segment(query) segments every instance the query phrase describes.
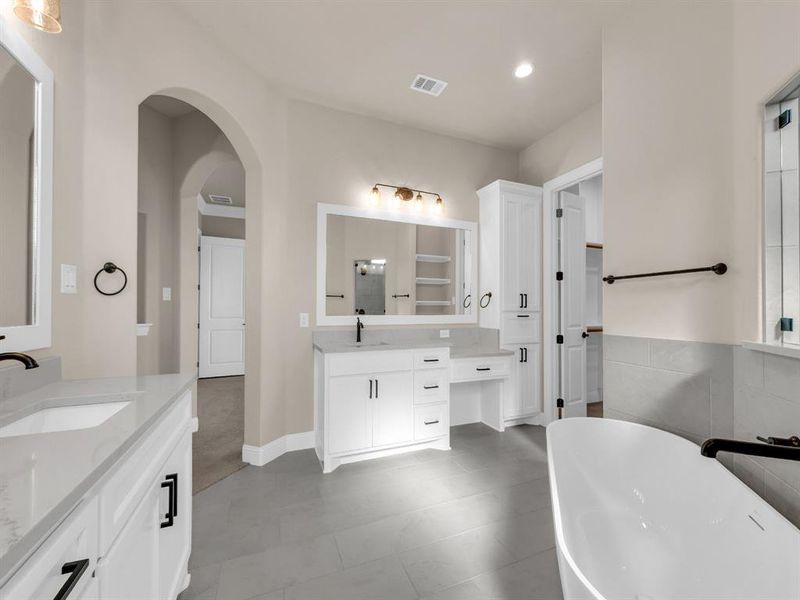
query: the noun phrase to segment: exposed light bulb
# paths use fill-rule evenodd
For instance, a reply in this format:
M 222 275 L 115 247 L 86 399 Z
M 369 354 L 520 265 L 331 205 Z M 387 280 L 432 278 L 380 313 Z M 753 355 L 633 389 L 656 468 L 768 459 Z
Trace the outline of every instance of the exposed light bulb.
M 22 20 L 35 28 L 48 33 L 60 33 L 62 29 L 60 15 L 60 0 L 15 0 L 14 7 L 14 14 Z
M 414 209 L 417 211 L 421 211 L 423 207 L 423 199 L 422 195 L 418 191 L 414 204 Z
M 514 72 L 515 77 L 520 78 L 525 78 L 531 75 L 534 69 L 532 64 L 528 62 L 524 62 L 517 66 Z
M 379 206 L 381 198 L 381 194 L 379 189 L 377 185 L 372 188 L 369 197 L 369 202 L 371 206 Z
M 435 212 L 440 215 L 443 214 L 444 207 L 444 203 L 442 198 L 441 197 L 437 195 L 437 197 L 435 203 Z

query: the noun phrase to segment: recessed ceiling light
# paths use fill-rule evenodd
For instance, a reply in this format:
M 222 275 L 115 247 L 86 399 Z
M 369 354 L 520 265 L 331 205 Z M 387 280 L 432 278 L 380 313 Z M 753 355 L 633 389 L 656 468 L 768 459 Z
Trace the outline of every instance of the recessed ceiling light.
M 523 78 L 527 77 L 531 75 L 534 69 L 532 64 L 527 62 L 523 62 L 517 66 L 514 72 L 515 77 L 519 78 Z

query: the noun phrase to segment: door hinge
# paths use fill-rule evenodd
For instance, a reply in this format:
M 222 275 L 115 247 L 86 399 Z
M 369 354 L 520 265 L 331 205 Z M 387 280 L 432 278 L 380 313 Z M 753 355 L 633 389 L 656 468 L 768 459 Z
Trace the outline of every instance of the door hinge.
M 564 275 L 562 271 L 557 271 L 556 274 L 556 280 L 558 281 L 562 281 L 563 279 L 563 275 Z
M 559 408 L 564 408 L 564 402 L 563 398 L 557 398 L 556 401 L 556 407 Z
M 557 208 L 556 211 L 556 217 L 559 218 L 563 217 L 563 208 Z
M 197 326 L 198 329 L 200 329 L 200 323 L 198 323 Z
M 201 246 L 198 246 L 197 249 L 199 253 L 201 250 Z
M 199 360 L 196 364 L 196 365 L 199 369 Z
M 198 284 L 197 287 L 198 290 L 200 290 L 200 284 Z
M 563 344 L 564 342 L 564 336 L 560 334 L 559 333 L 556 337 L 556 343 L 559 344 Z
M 791 110 L 787 109 L 779 115 L 778 120 L 778 128 L 781 129 L 787 126 L 791 123 Z

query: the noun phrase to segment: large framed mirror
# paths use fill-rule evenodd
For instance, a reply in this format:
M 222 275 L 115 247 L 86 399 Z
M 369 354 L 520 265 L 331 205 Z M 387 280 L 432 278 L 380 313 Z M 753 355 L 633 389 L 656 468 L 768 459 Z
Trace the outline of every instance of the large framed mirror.
M 477 261 L 473 254 L 477 246 L 477 223 L 448 219 L 410 212 L 393 212 L 341 205 L 319 204 L 317 238 L 317 325 L 346 325 L 354 323 L 358 316 L 366 323 L 381 324 L 441 324 L 477 322 Z
M 49 347 L 51 343 L 52 203 L 53 104 L 53 73 L 27 43 L 2 20 L 0 20 L 0 337 L 0 351 L 23 351 Z

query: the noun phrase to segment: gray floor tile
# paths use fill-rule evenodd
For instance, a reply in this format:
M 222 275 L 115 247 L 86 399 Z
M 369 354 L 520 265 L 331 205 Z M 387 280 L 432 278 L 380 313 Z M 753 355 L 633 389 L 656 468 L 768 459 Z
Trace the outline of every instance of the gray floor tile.
M 334 539 L 330 536 L 323 536 L 306 543 L 276 546 L 260 553 L 240 557 L 226 562 L 222 565 L 218 591 L 218 598 L 226 600 L 248 600 L 256 595 L 278 590 L 315 577 L 335 572 L 341 569 L 341 561 Z
M 515 560 L 512 554 L 500 543 L 495 535 L 494 527 L 490 525 L 472 530 L 423 547 L 404 552 L 400 556 L 407 573 L 419 595 L 430 594 L 485 572 L 513 563 Z
M 418 596 L 407 576 L 400 561 L 396 556 L 374 561 L 330 575 L 318 578 L 287 588 L 286 593 L 286 600 L 415 600 Z
M 545 508 L 493 523 L 492 527 L 496 537 L 513 555 L 518 560 L 527 558 L 544 550 L 553 548 L 555 544 L 554 537 L 554 529 L 551 508 Z

